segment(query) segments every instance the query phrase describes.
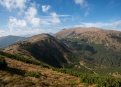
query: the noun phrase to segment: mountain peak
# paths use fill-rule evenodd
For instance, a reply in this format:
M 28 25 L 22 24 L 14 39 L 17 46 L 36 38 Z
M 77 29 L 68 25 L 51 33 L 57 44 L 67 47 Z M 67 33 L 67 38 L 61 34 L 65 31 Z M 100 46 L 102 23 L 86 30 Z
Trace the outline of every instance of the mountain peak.
M 93 27 L 86 28 L 80 27 L 77 27 L 73 28 L 64 29 L 62 30 L 66 30 L 70 31 L 68 30 L 75 31 L 81 31 L 77 33 L 79 33 L 85 31 L 97 31 L 104 30 L 104 29 Z
M 76 27 L 77 28 L 72 28 L 64 29 L 54 35 L 56 37 L 61 37 L 59 36 L 63 37 L 74 34 L 80 34 L 88 32 L 96 32 L 105 31 L 103 29 L 92 27 L 88 28 Z
M 56 39 L 52 36 L 48 34 L 44 33 L 42 34 L 40 34 L 33 36 L 30 38 L 25 41 L 27 41 L 32 43 L 36 42 L 47 39 L 51 39 L 55 40 Z
M 66 57 L 68 51 L 63 44 L 62 44 L 57 40 L 56 39 L 56 38 L 48 34 L 38 34 L 40 35 L 36 35 L 31 37 L 26 40 L 20 42 L 12 45 L 3 49 L 3 51 L 13 54 L 23 55 L 24 53 L 24 56 L 30 58 L 44 62 L 53 66 L 60 67 L 62 67 L 63 63 L 67 63 L 68 62 L 67 57 L 67 55 Z

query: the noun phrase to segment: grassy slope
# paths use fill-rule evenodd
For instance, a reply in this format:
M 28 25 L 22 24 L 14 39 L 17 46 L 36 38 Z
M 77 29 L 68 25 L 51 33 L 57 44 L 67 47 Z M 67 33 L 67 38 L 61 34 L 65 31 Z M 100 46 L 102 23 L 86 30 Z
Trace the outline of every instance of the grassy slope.
M 26 57 L 37 60 L 42 61 L 50 65 L 57 67 L 64 67 L 61 65 L 66 64 L 67 64 L 68 61 L 69 63 L 67 55 L 68 51 L 58 40 L 57 41 L 55 37 L 54 39 L 54 37 L 47 34 L 39 34 L 41 35 L 36 35 L 27 39 L 27 40 L 17 43 L 5 48 L 5 49 L 2 50 L 5 52 L 9 52 L 7 53 L 15 54 Z
M 25 60 L 23 61 L 22 59 L 24 58 L 21 58 L 17 56 L 16 57 L 14 56 L 11 57 L 11 56 L 9 53 L 10 59 L 14 59 L 18 58 L 17 60 L 24 62 L 26 64 L 26 63 L 30 65 L 32 64 L 37 65 L 41 65 L 41 67 L 50 68 L 52 70 L 68 74 L 70 74 L 65 78 L 64 83 L 65 83 L 65 80 L 68 82 L 69 82 L 67 85 L 67 86 L 68 87 L 68 85 L 69 84 L 69 86 L 72 86 L 77 85 L 77 87 L 80 87 L 80 82 L 82 82 L 90 84 L 98 84 L 99 87 L 105 86 L 107 87 L 108 84 L 108 86 L 119 87 L 121 85 L 121 81 L 120 79 L 116 79 L 112 77 L 106 76 L 102 76 L 104 77 L 94 74 L 81 73 L 81 72 L 70 69 L 61 68 L 59 69 L 60 68 L 55 68 L 44 64 L 44 65 L 39 63 L 39 64 L 36 62 L 35 61 L 31 62 L 30 63 L 30 59 L 28 63 L 26 58 L 26 62 Z M 39 68 L 36 69 L 35 66 L 33 68 L 37 70 L 33 71 L 30 68 L 33 66 L 30 66 L 26 67 L 25 68 L 26 65 L 22 64 L 18 65 L 20 63 L 18 62 L 16 63 L 11 61 L 7 63 L 12 65 L 9 66 L 13 65 L 11 66 L 14 66 L 12 67 L 8 67 L 8 68 L 4 70 L 9 73 L 11 75 L 13 76 L 9 78 L 10 84 L 6 82 L 2 81 L 2 83 L 7 84 L 8 86 L 8 84 L 12 86 L 11 83 L 14 85 L 15 83 L 16 85 L 16 82 L 12 82 L 14 81 L 11 79 L 12 77 L 13 79 L 14 75 L 18 74 L 16 75 L 20 75 L 24 77 L 23 79 L 18 78 L 17 79 L 17 82 L 18 84 L 18 80 L 20 83 L 22 80 L 22 84 L 24 84 L 24 82 L 29 84 L 26 85 L 33 86 L 31 85 L 35 86 L 37 84 L 32 82 L 33 80 L 31 82 L 31 79 L 27 79 L 26 81 L 26 77 L 30 76 L 29 77 L 39 78 L 44 75 L 39 71 L 38 72 Z M 66 79 L 68 76 L 70 75 L 78 77 L 80 77 L 80 81 L 76 79 L 73 78 L 73 80 L 70 79 L 72 78 Z M 52 75 L 56 75 L 51 72 L 47 71 L 47 74 Z M 64 74 L 61 75 L 61 76 L 57 78 L 56 79 L 57 81 L 58 79 L 59 78 L 61 79 L 62 78 Z M 2 72 L 1 76 L 5 76 L 7 74 L 2 74 L 5 72 Z M 38 85 L 43 86 L 43 84 L 41 83 Z M 63 84 L 63 83 L 61 84 L 62 86 L 66 86 L 66 84 L 64 85 Z M 55 83 L 54 84 L 52 81 L 52 85 L 55 86 Z M 46 70 L 41 70 L 45 73 Z M 46 86 L 48 86 L 51 84 L 46 84 Z M 23 68 L 21 69 L 20 67 L 25 67 L 24 69 Z M 8 54 L 7 54 L 3 56 L 8 56 Z M 16 78 L 17 77 L 19 76 L 16 76 L 14 77 Z M 51 79 L 49 80 L 53 80 L 53 79 L 53 78 Z M 29 69 L 31 70 L 29 72 Z M 45 76 L 46 78 L 48 77 L 46 76 Z M 54 79 L 54 82 L 56 81 Z M 45 83 L 47 83 L 46 80 Z M 14 63 L 14 64 L 13 64 L 10 63 Z M 16 67 L 18 68 L 13 68 Z M 76 84 L 78 83 L 79 85 Z M 57 83 L 56 85 L 58 85 Z M 13 57 L 15 58 L 12 58 Z M 17 65 L 15 65 L 14 65 L 15 64 Z M 45 81 L 45 78 L 44 79 Z M 16 79 L 14 79 L 15 80 L 16 80 Z M 20 81 L 19 80 L 20 79 Z
M 74 62 L 79 63 L 77 62 L 82 61 L 84 62 L 84 66 L 88 67 L 95 70 L 98 74 L 105 75 L 110 74 L 108 73 L 112 73 L 119 72 L 117 73 L 121 74 L 121 69 L 120 65 L 121 65 L 120 61 L 121 51 L 116 51 L 113 49 L 108 49 L 102 44 L 89 43 L 82 41 L 78 39 L 69 39 L 68 38 L 60 40 L 63 42 L 75 53 L 76 57 L 74 58 L 73 59 Z M 99 70 L 101 69 L 99 68 L 105 68 L 103 69 Z
M 14 86 L 21 87 L 21 86 L 23 87 L 27 86 L 25 87 L 42 87 L 46 86 L 53 87 L 57 86 L 60 87 L 67 87 L 74 86 L 76 87 L 85 86 L 85 84 L 80 84 L 80 79 L 76 77 L 65 74 L 64 74 L 51 70 L 52 69 L 42 68 L 41 67 L 36 65 L 28 64 L 15 60 L 7 58 L 5 58 L 7 62 L 9 67 L 8 68 L 4 70 L 0 70 L 0 82 L 1 82 L 7 87 L 7 86 L 10 87 Z M 40 73 L 38 77 L 32 77 L 27 75 L 26 72 L 30 72 L 31 70 L 31 72 Z

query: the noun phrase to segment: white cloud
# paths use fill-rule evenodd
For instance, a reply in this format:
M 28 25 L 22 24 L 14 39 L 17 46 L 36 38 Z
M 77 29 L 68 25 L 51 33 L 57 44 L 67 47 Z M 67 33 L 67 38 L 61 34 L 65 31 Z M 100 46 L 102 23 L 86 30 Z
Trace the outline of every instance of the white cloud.
M 113 22 L 102 22 L 88 23 L 81 23 L 80 25 L 76 25 L 77 28 L 77 26 L 86 27 L 93 27 L 106 28 L 110 28 L 108 29 L 115 28 L 113 29 L 117 28 L 116 29 L 120 27 L 121 27 L 121 20 Z
M 58 17 L 71 17 L 73 15 L 58 15 Z
M 9 10 L 15 9 L 18 8 L 21 10 L 22 10 L 27 6 L 25 5 L 28 0 L 0 0 L 0 4 L 5 7 Z
M 40 14 L 38 17 L 38 11 L 37 7 L 38 7 L 36 3 L 33 3 L 29 2 L 29 3 L 27 2 L 31 0 L 0 0 L 0 5 L 1 5 L 7 8 L 7 9 L 11 11 L 14 10 L 18 11 L 18 14 L 20 15 L 14 16 L 9 18 L 8 25 L 5 27 L 10 29 L 11 30 L 7 30 L 1 31 L 0 29 L 0 36 L 11 35 L 25 35 L 29 34 L 33 35 L 34 34 L 47 33 L 52 32 L 56 32 L 59 25 L 57 24 L 61 23 L 62 19 L 69 17 L 71 17 L 71 15 L 61 15 L 61 14 L 59 15 L 55 12 L 49 12 L 49 13 L 48 12 L 51 7 L 50 5 L 43 5 L 42 7 L 42 11 L 46 13 L 48 13 L 47 15 L 48 16 L 43 16 L 43 18 Z M 53 29 L 54 30 L 49 30 L 49 29 Z M 40 28 L 41 26 L 41 30 Z M 55 28 L 57 29 L 54 29 Z
M 85 11 L 84 16 L 85 16 L 89 15 L 90 9 L 89 4 L 85 1 L 87 0 L 73 0 L 76 2 L 74 3 L 78 5 L 79 4 L 84 10 L 85 8 Z
M 50 17 L 49 19 L 41 19 L 41 25 L 48 26 L 52 24 L 51 21 Z
M 50 14 L 52 17 L 52 22 L 53 24 L 57 24 L 61 22 L 58 16 L 55 12 L 54 12 Z
M 86 1 L 84 0 L 75 0 L 75 4 L 78 4 L 83 7 L 87 7 L 88 5 Z
M 69 20 L 73 21 L 71 20 L 72 16 L 73 15 L 68 15 L 62 14 L 64 15 L 58 15 L 57 13 L 53 12 L 54 13 L 50 13 L 49 16 L 40 16 L 41 25 L 44 26 L 42 25 L 46 26 L 50 26 L 54 24 L 56 25 L 56 24 L 61 23 L 61 21 L 65 22 L 63 21 L 69 21 L 67 20 L 71 21 Z
M 25 20 L 20 20 L 13 17 L 11 17 L 9 21 L 9 27 L 11 32 L 14 28 L 18 28 L 25 27 L 27 25 Z
M 52 7 L 49 5 L 42 5 L 42 11 L 44 12 L 48 12 L 48 10 Z
M 33 27 L 39 27 L 40 25 L 40 18 L 38 18 L 36 17 L 37 13 L 37 9 L 33 6 L 32 7 L 28 7 L 30 8 L 26 11 L 28 12 L 25 12 L 25 16 L 26 14 L 25 19 L 28 20 L 29 23 L 32 24 Z
M 48 30 L 42 29 L 38 29 L 34 28 L 36 29 L 32 28 L 34 29 L 23 29 L 25 30 L 21 29 L 13 31 L 0 31 L 0 37 L 3 36 L 11 35 L 22 36 L 30 36 L 43 33 L 49 33 L 53 30 L 49 29 Z
M 4 30 L 0 30 L 0 33 L 4 33 L 5 31 Z
M 25 12 L 26 17 L 30 22 L 31 20 L 31 19 L 35 17 L 37 13 L 37 9 L 34 7 L 28 7 L 30 8 L 26 11 L 28 12 Z
M 121 20 L 119 21 L 118 21 L 112 24 L 112 26 L 117 27 L 121 27 Z
M 40 26 L 40 18 L 32 18 L 31 24 L 32 22 L 33 26 Z

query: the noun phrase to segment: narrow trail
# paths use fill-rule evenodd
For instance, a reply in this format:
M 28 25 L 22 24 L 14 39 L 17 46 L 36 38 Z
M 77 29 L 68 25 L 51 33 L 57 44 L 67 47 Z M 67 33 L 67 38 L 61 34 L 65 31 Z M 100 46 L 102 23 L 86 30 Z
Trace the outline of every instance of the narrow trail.
M 81 66 L 82 66 L 91 71 L 95 74 L 97 74 L 94 70 L 86 66 L 85 66 L 83 62 L 79 62 Z

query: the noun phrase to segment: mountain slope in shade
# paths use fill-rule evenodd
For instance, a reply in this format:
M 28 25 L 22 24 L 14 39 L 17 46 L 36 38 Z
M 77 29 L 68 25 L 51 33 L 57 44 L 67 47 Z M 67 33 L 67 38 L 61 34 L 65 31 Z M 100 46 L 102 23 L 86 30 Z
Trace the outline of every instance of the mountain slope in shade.
M 27 38 L 18 36 L 14 36 L 8 35 L 10 36 L 6 36 L 0 37 L 0 48 L 2 48 L 10 45 L 19 41 L 25 40 Z
M 62 30 L 54 35 L 54 36 L 67 45 L 68 48 L 74 53 L 75 53 L 76 57 L 74 61 L 75 63 L 75 61 L 81 65 L 90 67 L 91 68 L 96 68 L 103 67 L 101 68 L 112 67 L 120 67 L 121 65 L 121 33 L 120 31 L 108 30 L 101 29 L 92 27 L 90 28 L 86 28 L 76 27 L 78 28 L 64 29 Z
M 68 52 L 69 52 L 57 39 L 52 36 L 48 34 L 39 34 L 41 35 L 37 35 L 27 39 L 27 40 L 19 42 L 20 43 L 17 43 L 5 48 L 5 49 L 2 50 L 5 52 L 9 52 L 7 53 L 15 54 L 30 58 L 45 62 L 46 63 L 47 63 L 56 67 L 63 67 L 63 64 L 65 64 L 69 62 L 68 57 Z

